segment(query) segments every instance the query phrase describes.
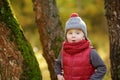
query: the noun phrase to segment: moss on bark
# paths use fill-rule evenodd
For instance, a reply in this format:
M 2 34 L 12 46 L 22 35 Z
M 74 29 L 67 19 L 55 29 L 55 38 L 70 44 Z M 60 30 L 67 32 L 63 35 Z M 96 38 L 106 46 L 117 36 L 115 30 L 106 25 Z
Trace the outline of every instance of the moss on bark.
M 23 68 L 22 66 L 23 71 L 23 75 L 22 73 L 20 80 L 42 80 L 41 72 L 39 68 L 39 65 L 37 61 L 32 48 L 30 44 L 26 39 L 27 38 L 25 38 L 19 23 L 18 22 L 12 12 L 10 5 L 9 0 L 0 0 L 0 21 L 1 21 L 7 25 L 11 30 L 13 34 L 15 37 L 18 48 L 21 52 L 23 57 L 24 57 Z M 12 36 L 13 35 L 9 36 L 10 41 L 14 41 L 12 37 Z

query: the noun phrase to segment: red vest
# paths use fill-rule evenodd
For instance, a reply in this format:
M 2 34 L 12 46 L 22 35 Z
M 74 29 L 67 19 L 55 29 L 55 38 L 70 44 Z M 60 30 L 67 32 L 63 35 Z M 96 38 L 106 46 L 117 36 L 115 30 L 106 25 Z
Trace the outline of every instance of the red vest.
M 93 67 L 90 63 L 90 54 L 91 48 L 88 48 L 84 50 L 80 53 L 75 54 L 63 53 L 62 56 L 62 63 L 63 67 L 64 75 L 65 80 L 89 80 L 91 76 L 94 72 L 95 69 Z

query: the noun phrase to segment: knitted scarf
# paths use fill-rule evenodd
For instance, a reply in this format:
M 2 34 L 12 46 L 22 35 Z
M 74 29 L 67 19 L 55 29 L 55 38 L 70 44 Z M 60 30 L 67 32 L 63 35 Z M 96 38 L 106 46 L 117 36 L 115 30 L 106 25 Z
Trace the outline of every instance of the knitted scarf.
M 70 43 L 69 44 L 66 40 L 64 43 L 63 48 L 63 54 L 65 52 L 70 54 L 74 54 L 79 53 L 84 50 L 90 47 L 90 42 L 87 40 L 81 40 L 80 42 Z

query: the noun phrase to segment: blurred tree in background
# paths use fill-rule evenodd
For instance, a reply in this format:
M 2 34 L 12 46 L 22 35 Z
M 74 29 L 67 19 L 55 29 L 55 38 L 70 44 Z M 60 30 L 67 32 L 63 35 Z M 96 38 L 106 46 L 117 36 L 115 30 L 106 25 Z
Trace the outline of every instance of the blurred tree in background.
M 109 32 L 110 46 L 110 54 L 111 68 L 111 72 L 112 80 L 120 80 L 120 0 L 114 0 L 116 1 L 110 0 L 105 0 L 105 4 L 106 14 L 107 21 L 109 26 L 108 29 L 109 27 Z
M 46 61 L 47 61 L 49 72 L 50 70 L 50 74 L 51 80 L 57 80 L 56 77 L 54 70 L 55 54 L 57 58 L 57 56 L 61 48 L 61 44 L 63 40 L 63 33 L 64 35 L 62 28 L 61 23 L 59 19 L 58 10 L 56 5 L 56 1 L 54 0 L 33 0 L 35 14 L 37 26 L 39 27 L 40 40 L 42 45 L 43 53 L 43 55 Z
M 10 3 L 9 5 L 9 0 L 0 0 L 0 80 L 41 80 L 42 78 L 38 63 L 31 46 L 24 36 L 24 35 L 19 24 L 15 18 L 13 12 L 12 14 Z
M 64 30 L 65 23 L 69 16 L 72 12 L 77 12 L 86 23 L 87 24 L 88 36 L 94 45 L 97 49 L 100 55 L 105 62 L 107 66 L 108 70 L 107 74 L 106 75 L 104 80 L 110 80 L 110 74 L 109 67 L 110 69 L 109 58 L 109 43 L 108 39 L 107 26 L 104 14 L 104 0 L 56 0 L 57 2 L 57 6 L 59 11 L 60 19 L 62 23 L 63 28 Z M 32 45 L 33 48 L 37 47 L 40 51 L 41 49 L 41 42 L 39 40 L 39 34 L 37 29 L 37 25 L 35 23 L 35 17 L 34 15 L 32 1 L 30 0 L 11 0 L 12 5 L 15 13 L 18 19 L 18 20 L 22 26 L 23 27 L 23 31 L 25 35 Z

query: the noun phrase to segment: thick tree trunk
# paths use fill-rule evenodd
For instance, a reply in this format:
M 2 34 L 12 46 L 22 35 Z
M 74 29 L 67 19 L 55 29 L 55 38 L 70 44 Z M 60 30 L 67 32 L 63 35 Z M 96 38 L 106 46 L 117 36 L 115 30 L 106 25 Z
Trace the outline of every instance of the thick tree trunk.
M 51 80 L 56 80 L 56 79 L 54 71 L 54 67 L 55 55 L 56 57 L 59 53 L 61 47 L 61 43 L 63 40 L 63 31 L 61 25 L 61 23 L 59 19 L 58 11 L 57 9 L 55 0 L 33 0 L 34 8 L 36 19 L 37 24 L 39 28 L 40 38 L 43 49 L 43 55 L 45 58 L 47 62 L 49 71 L 50 71 Z
M 11 30 L 7 27 L 8 26 L 0 22 L 0 80 L 11 80 L 9 79 L 14 80 L 18 80 L 20 77 L 22 73 L 23 59 L 23 58 L 20 51 L 19 51 L 16 43 L 17 42 L 11 41 L 15 39 L 14 34 L 13 36 Z
M 12 12 L 10 8 L 10 4 L 9 4 L 8 0 L 0 0 L 0 80 L 41 80 L 41 74 L 39 68 L 39 66 L 34 54 L 31 46 L 27 40 L 25 38 L 20 28 L 20 26 L 17 22 L 15 18 L 13 16 Z
M 120 0 L 105 0 L 106 17 L 107 19 L 109 31 L 110 46 L 110 53 L 111 67 L 111 72 L 112 80 L 120 80 Z

